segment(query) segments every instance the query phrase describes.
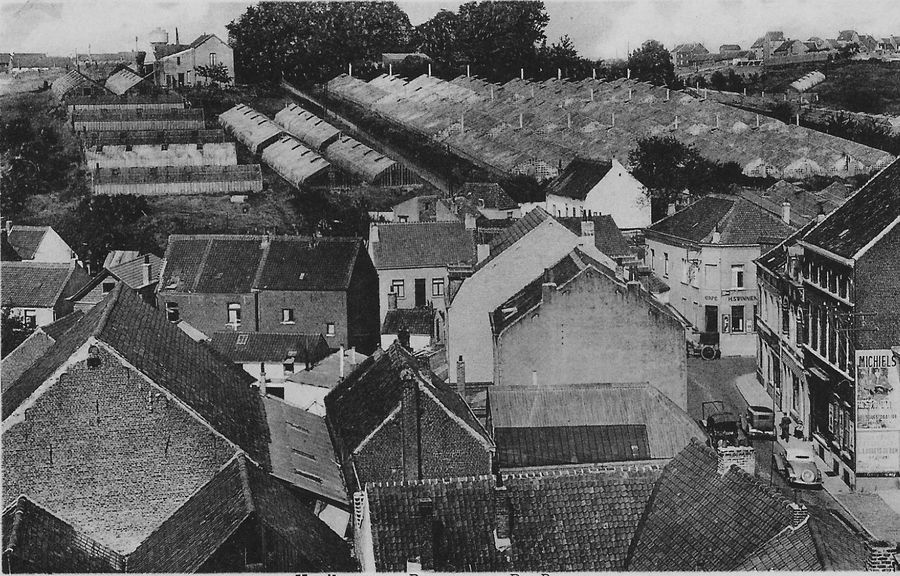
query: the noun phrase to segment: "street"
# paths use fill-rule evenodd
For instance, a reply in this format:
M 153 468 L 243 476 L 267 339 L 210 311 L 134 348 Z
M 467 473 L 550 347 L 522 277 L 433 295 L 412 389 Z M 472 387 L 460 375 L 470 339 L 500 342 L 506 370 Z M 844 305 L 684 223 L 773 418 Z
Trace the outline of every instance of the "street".
M 865 531 L 856 521 L 849 517 L 839 503 L 825 489 L 796 489 L 788 485 L 783 476 L 773 469 L 773 450 L 783 450 L 774 440 L 756 439 L 752 441 L 756 454 L 756 475 L 783 493 L 788 499 L 805 504 L 814 522 L 811 526 L 821 546 L 819 553 L 830 568 L 836 570 L 862 570 L 865 559 Z M 721 400 L 726 409 L 740 415 L 744 415 L 748 404 L 735 383 L 738 377 L 755 373 L 755 361 L 754 357 L 729 357 L 710 361 L 694 358 L 688 358 L 688 412 L 694 419 L 702 419 L 702 402 Z

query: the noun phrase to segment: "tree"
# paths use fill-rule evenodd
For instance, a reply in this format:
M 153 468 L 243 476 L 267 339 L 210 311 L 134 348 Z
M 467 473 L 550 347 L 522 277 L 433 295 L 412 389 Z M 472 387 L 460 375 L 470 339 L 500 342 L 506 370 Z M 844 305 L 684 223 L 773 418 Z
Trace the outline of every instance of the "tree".
M 451 11 L 442 9 L 432 18 L 416 27 L 413 34 L 413 45 L 419 51 L 426 54 L 432 58 L 438 69 L 447 69 L 456 65 L 458 61 L 458 56 L 456 52 L 456 38 L 457 16 Z
M 197 75 L 205 78 L 210 82 L 221 84 L 229 84 L 232 79 L 228 72 L 227 68 L 222 62 L 208 66 L 198 66 L 195 68 Z
M 664 48 L 662 44 L 655 40 L 646 40 L 641 47 L 630 54 L 628 60 L 628 66 L 632 73 L 632 77 L 642 81 L 647 81 L 657 85 L 669 85 L 674 83 L 675 79 L 674 65 L 669 51 Z
M 556 77 L 559 71 L 565 77 L 582 77 L 588 75 L 594 63 L 580 56 L 575 48 L 574 44 L 568 36 L 564 35 L 558 41 L 548 46 L 545 40 L 537 51 L 537 62 L 540 72 L 537 76 L 541 78 Z
M 25 325 L 21 318 L 16 316 L 11 316 L 9 308 L 3 308 L 0 312 L 0 357 L 4 358 L 22 343 L 32 333 L 34 329 Z
M 337 236 L 354 236 L 367 237 L 369 224 L 368 207 L 364 199 L 351 199 L 344 197 L 332 197 L 319 189 L 297 190 L 290 201 L 297 213 L 301 215 L 303 222 L 302 230 L 305 234 L 312 235 Z

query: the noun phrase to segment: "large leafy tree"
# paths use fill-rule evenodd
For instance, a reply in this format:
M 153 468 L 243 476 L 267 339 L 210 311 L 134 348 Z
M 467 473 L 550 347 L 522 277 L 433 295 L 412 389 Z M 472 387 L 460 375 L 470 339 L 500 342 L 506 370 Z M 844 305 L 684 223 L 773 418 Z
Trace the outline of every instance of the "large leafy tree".
M 412 32 L 408 17 L 394 2 L 272 2 L 252 6 L 239 18 L 227 25 L 235 54 L 236 76 L 251 82 L 276 81 L 282 77 L 297 82 L 322 82 L 345 70 L 349 62 L 357 65 L 378 61 L 382 52 L 400 52 L 408 50 Z
M 456 29 L 458 20 L 456 14 L 451 11 L 441 9 L 434 17 L 414 28 L 413 43 L 416 49 L 431 57 L 439 69 L 445 69 L 454 66 L 458 63 L 458 55 L 456 51 Z
M 659 85 L 670 85 L 674 83 L 675 79 L 674 64 L 671 58 L 671 54 L 657 40 L 646 40 L 641 47 L 630 54 L 628 60 L 628 66 L 631 70 L 633 78 Z

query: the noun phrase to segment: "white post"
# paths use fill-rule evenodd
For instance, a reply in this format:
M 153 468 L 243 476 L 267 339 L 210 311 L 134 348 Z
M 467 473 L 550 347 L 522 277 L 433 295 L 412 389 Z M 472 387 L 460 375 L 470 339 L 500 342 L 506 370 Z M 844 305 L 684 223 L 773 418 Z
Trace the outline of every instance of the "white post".
M 761 93 L 761 97 L 764 98 L 765 98 L 765 91 L 762 91 Z
M 678 128 L 678 117 L 676 114 L 674 121 L 674 129 L 677 130 Z
M 799 126 L 800 126 L 800 116 L 799 112 L 796 116 L 796 125 Z
M 466 67 L 466 74 L 467 78 L 470 77 L 470 65 L 467 64 Z
M 615 127 L 615 116 L 614 112 L 612 113 L 611 114 L 611 126 Z
M 393 76 L 392 71 L 392 64 L 389 63 L 389 77 L 391 77 Z
M 490 88 L 490 93 L 491 101 L 495 100 L 494 99 L 494 93 L 493 84 Z
M 521 112 L 519 115 L 519 128 L 522 129 L 523 129 L 523 115 Z
M 594 99 L 594 90 L 592 87 L 590 90 L 590 99 L 593 103 Z
M 427 72 L 428 77 L 431 77 L 432 71 L 432 67 L 430 62 L 428 65 L 428 74 Z
M 759 114 L 756 114 L 756 128 L 759 128 L 760 124 L 760 121 Z
M 352 63 L 348 63 L 348 76 L 352 76 Z
M 460 126 L 460 132 L 461 134 L 464 133 L 464 113 L 461 113 Z
M 571 113 L 568 113 L 567 116 L 567 126 L 570 130 L 572 126 L 571 117 Z M 799 119 L 799 116 L 798 117 Z
M 561 69 L 558 68 L 557 73 L 558 71 L 557 78 L 559 80 L 561 80 Z
M 668 87 L 666 90 L 666 101 L 669 101 L 670 97 L 670 90 Z
M 720 127 L 720 118 L 718 113 L 717 112 L 715 116 L 716 124 L 716 128 L 719 129 Z
M 531 98 L 534 98 L 534 86 L 531 86 Z
M 745 86 L 743 89 L 743 96 L 747 97 L 747 90 Z
M 592 79 L 596 80 L 596 69 L 594 68 L 592 68 Z
M 520 68 L 520 80 L 524 80 L 524 68 Z
M 631 71 L 629 67 L 627 70 L 627 79 L 630 79 L 631 77 Z

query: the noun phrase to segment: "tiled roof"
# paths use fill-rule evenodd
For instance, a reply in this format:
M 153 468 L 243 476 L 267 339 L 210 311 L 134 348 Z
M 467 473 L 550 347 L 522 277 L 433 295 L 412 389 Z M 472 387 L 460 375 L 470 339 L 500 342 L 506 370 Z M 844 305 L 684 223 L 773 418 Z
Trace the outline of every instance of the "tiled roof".
M 488 257 L 477 265 L 479 268 L 484 266 L 527 234 L 545 221 L 552 218 L 546 211 L 539 207 L 537 207 L 498 234 L 490 243 L 490 253 Z
M 74 527 L 23 495 L 3 511 L 2 523 L 3 533 L 3 572 L 11 571 L 45 573 L 71 572 L 90 573 L 105 573 L 122 571 L 124 567 L 123 557 L 107 547 L 80 533 Z
M 648 230 L 691 242 L 704 243 L 712 243 L 714 230 L 720 233 L 720 245 L 753 245 L 767 239 L 784 239 L 795 230 L 782 222 L 779 218 L 758 206 L 738 197 L 708 195 L 698 200 L 686 208 L 655 223 Z
M 378 225 L 379 241 L 372 244 L 373 261 L 377 270 L 435 267 L 443 267 L 453 264 L 475 264 L 476 253 L 473 235 L 462 222 L 418 222 Z
M 32 259 L 46 233 L 50 230 L 50 226 L 30 226 L 14 225 L 8 235 L 8 240 L 21 259 L 26 260 Z
M 539 467 L 578 464 L 647 460 L 651 458 L 647 433 L 647 427 L 643 424 L 600 424 L 596 425 L 573 425 L 496 428 L 493 433 L 497 449 L 497 459 L 501 468 Z
M 150 269 L 150 282 L 151 284 L 157 281 L 162 267 L 162 259 L 154 254 L 149 253 L 145 255 L 137 255 L 136 257 L 113 264 L 105 265 L 106 269 L 132 289 L 140 288 L 144 286 L 143 277 L 143 267 L 145 263 L 145 256 L 149 259 Z
M 630 256 L 633 252 L 627 240 L 621 232 L 611 215 L 597 215 L 589 218 L 594 224 L 594 236 L 596 248 L 613 259 Z M 580 236 L 583 218 L 577 217 L 557 217 L 556 219 L 574 233 Z
M 340 437 L 343 450 L 351 452 L 372 432 L 384 422 L 401 401 L 403 387 L 401 383 L 408 372 L 416 379 L 420 388 L 431 392 L 446 409 L 462 420 L 476 433 L 487 437 L 486 433 L 463 399 L 445 383 L 440 380 L 396 342 L 387 351 L 378 352 L 362 363 L 341 383 L 327 394 L 325 400 L 327 415 L 333 429 Z
M 835 189 L 830 187 L 820 191 L 806 191 L 790 183 L 781 180 L 771 187 L 762 192 L 750 189 L 743 189 L 740 193 L 741 197 L 762 208 L 779 218 L 782 214 L 782 203 L 786 201 L 791 203 L 790 212 L 792 226 L 799 227 L 816 218 L 819 213 L 828 214 L 845 202 L 846 196 L 833 194 Z
M 211 345 L 223 356 L 236 363 L 253 362 L 280 362 L 292 357 L 296 363 L 315 363 L 331 353 L 327 343 L 321 334 L 303 334 L 247 332 L 225 331 L 212 334 Z
M 798 527 L 788 526 L 757 551 L 752 554 L 737 567 L 737 571 L 819 571 L 824 568 L 818 557 L 810 525 L 809 519 Z
M 658 459 L 672 458 L 691 443 L 692 438 L 705 439 L 705 433 L 690 416 L 655 388 L 647 384 L 593 384 L 558 386 L 534 386 L 524 385 L 490 387 L 488 403 L 493 430 L 520 428 L 535 429 L 554 427 L 616 426 L 645 426 L 644 436 L 649 450 L 647 458 Z M 555 449 L 567 459 L 576 452 L 576 444 L 563 444 Z M 627 454 L 628 459 L 638 458 L 638 454 Z M 501 452 L 500 438 L 497 453 Z
M 811 220 L 782 242 L 761 255 L 756 262 L 764 267 L 769 271 L 777 274 L 784 271 L 784 267 L 787 262 L 786 247 L 793 245 L 808 231 L 816 225 L 816 220 Z
M 850 197 L 842 206 L 827 216 L 823 222 L 816 226 L 801 239 L 806 242 L 824 249 L 844 258 L 854 258 L 857 253 L 890 226 L 894 224 L 900 215 L 900 160 L 896 160 Z
M 0 233 L 0 261 L 18 261 L 22 259 L 14 247 L 10 243 L 8 239 L 8 234 L 4 228 Z
M 291 375 L 287 377 L 288 381 L 329 389 L 334 388 L 341 378 L 340 371 L 340 362 L 341 352 L 337 351 L 328 356 L 308 370 L 296 371 Z M 358 352 L 352 352 L 346 349 L 343 353 L 345 374 L 349 374 L 360 364 L 369 357 Z
M 0 362 L 2 369 L 2 375 L 0 375 L 0 384 L 3 393 L 14 382 L 29 368 L 33 366 L 47 351 L 59 337 L 71 328 L 84 316 L 83 312 L 75 311 L 50 324 L 36 329 L 31 335 L 4 358 Z
M 546 193 L 579 200 L 584 200 L 589 192 L 601 181 L 612 168 L 612 163 L 608 161 L 577 158 L 572 160 L 564 170 L 555 178 L 548 183 L 546 189 Z
M 0 266 L 2 270 L 3 285 L 2 296 L 2 307 L 21 307 L 50 308 L 54 307 L 63 295 L 74 274 L 86 282 L 88 277 L 75 262 L 64 263 L 25 261 L 3 262 Z
M 668 570 L 688 571 L 697 570 L 734 570 L 791 523 L 792 514 L 787 501 L 776 489 L 761 482 L 735 466 L 721 475 L 717 471 L 718 457 L 712 449 L 698 443 L 693 443 L 667 464 L 657 485 L 638 534 L 628 569 L 637 571 Z
M 348 238 L 312 238 L 296 236 L 226 235 L 170 235 L 165 257 L 165 266 L 160 282 L 160 290 L 188 293 L 249 293 L 252 289 L 266 290 L 307 291 L 344 290 L 348 288 L 352 271 L 361 251 L 361 240 Z
M 507 210 L 518 208 L 518 204 L 507 194 L 500 184 L 494 183 L 472 182 L 465 182 L 455 194 L 477 202 L 484 201 L 482 207 L 490 209 Z
M 340 503 L 347 504 L 348 500 L 335 453 L 324 418 L 288 404 L 280 399 L 266 396 L 264 402 L 272 440 L 270 446 L 272 472 L 275 476 L 309 492 Z
M 85 314 L 81 311 L 74 311 L 69 314 L 52 323 L 39 328 L 37 329 L 43 332 L 55 341 L 63 334 L 73 327 Z
M 434 324 L 435 312 L 434 308 L 420 307 L 411 309 L 396 309 L 387 311 L 381 330 L 381 334 L 398 334 L 400 330 L 405 327 L 411 334 L 422 335 L 431 335 L 434 330 Z

